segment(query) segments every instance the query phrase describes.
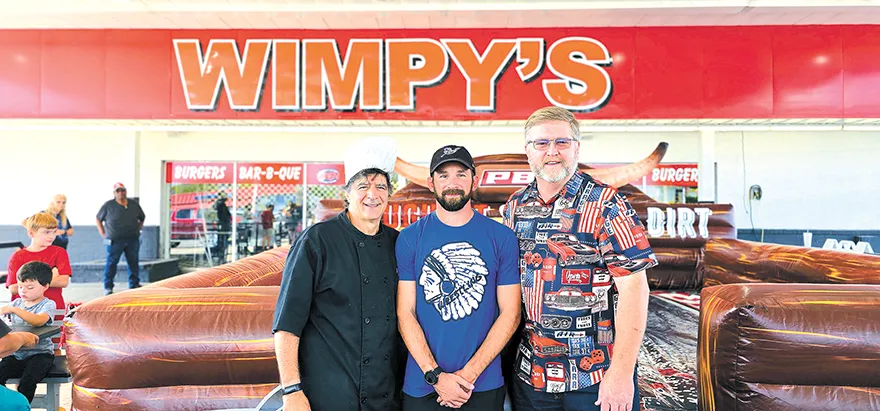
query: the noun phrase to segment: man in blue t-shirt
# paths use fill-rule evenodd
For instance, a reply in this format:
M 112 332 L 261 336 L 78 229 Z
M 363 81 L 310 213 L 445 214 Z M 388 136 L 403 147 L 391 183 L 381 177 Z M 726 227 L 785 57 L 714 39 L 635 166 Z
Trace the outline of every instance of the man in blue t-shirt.
M 401 231 L 396 244 L 399 280 L 397 308 L 400 330 L 409 352 L 404 381 L 403 411 L 443 409 L 450 407 L 472 410 L 502 411 L 505 393 L 499 354 L 514 332 L 520 320 L 521 300 L 518 241 L 513 231 L 502 224 L 474 211 L 470 204 L 476 181 L 474 160 L 465 148 L 458 146 L 445 146 L 435 152 L 430 165 L 430 176 L 426 182 L 437 198 L 438 209 Z

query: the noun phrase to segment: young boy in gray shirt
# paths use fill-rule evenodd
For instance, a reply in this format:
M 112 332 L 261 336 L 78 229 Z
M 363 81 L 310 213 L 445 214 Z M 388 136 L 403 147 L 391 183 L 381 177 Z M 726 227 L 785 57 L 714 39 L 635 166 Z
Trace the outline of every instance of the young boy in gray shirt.
M 52 324 L 56 305 L 54 301 L 43 296 L 52 280 L 52 269 L 48 264 L 38 261 L 33 261 L 22 265 L 17 274 L 19 298 L 0 308 L 0 313 L 4 316 L 4 320 L 11 319 L 11 327 L 26 326 L 39 327 Z M 29 403 L 33 400 L 37 384 L 49 374 L 54 362 L 54 347 L 50 337 L 41 338 L 37 344 L 31 348 L 22 348 L 10 355 L 3 358 L 0 362 L 0 385 L 4 385 L 9 378 L 19 378 L 18 391 L 26 397 Z

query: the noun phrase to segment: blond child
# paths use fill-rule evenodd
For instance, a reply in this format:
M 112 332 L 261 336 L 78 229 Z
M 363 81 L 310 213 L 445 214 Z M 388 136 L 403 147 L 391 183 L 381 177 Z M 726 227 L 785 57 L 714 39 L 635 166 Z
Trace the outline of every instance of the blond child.
M 32 261 L 40 261 L 49 265 L 52 269 L 52 277 L 48 289 L 45 293 L 45 297 L 55 302 L 56 308 L 63 311 L 66 307 L 62 293 L 62 289 L 68 286 L 70 277 L 72 272 L 67 251 L 60 247 L 52 245 L 55 238 L 58 225 L 56 218 L 50 214 L 43 212 L 32 215 L 23 222 L 32 243 L 27 247 L 16 251 L 9 259 L 7 280 L 6 285 L 12 296 L 13 301 L 19 298 L 19 287 L 15 273 L 25 264 Z

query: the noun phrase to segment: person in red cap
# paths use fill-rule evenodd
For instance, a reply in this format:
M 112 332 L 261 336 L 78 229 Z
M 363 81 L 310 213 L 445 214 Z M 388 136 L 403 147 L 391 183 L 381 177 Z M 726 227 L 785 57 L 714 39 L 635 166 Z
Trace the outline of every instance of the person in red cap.
M 129 271 L 129 289 L 140 288 L 139 273 L 139 257 L 140 236 L 146 216 L 137 201 L 128 198 L 126 187 L 121 183 L 115 183 L 114 188 L 114 199 L 104 203 L 98 212 L 96 218 L 97 229 L 104 240 L 107 254 L 104 271 L 104 285 L 105 295 L 112 294 L 119 261 L 124 252 Z

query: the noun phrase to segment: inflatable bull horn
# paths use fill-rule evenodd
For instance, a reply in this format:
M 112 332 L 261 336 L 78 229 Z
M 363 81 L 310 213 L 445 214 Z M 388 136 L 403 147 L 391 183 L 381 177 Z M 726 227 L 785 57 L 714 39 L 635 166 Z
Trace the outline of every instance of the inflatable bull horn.
M 475 199 L 480 202 L 489 203 L 504 203 L 517 187 L 511 184 L 499 184 L 497 188 L 484 183 L 484 173 L 490 172 L 507 173 L 514 171 L 531 171 L 525 154 L 501 154 L 475 157 L 476 175 L 482 180 L 475 192 Z M 597 180 L 614 187 L 619 188 L 639 179 L 647 174 L 660 163 L 668 148 L 668 143 L 662 141 L 651 154 L 642 160 L 631 164 L 609 168 L 595 169 L 580 163 L 579 168 L 589 174 Z M 426 187 L 429 172 L 427 167 L 415 165 L 398 158 L 395 163 L 395 171 L 413 183 Z M 517 185 L 525 185 L 526 181 Z

